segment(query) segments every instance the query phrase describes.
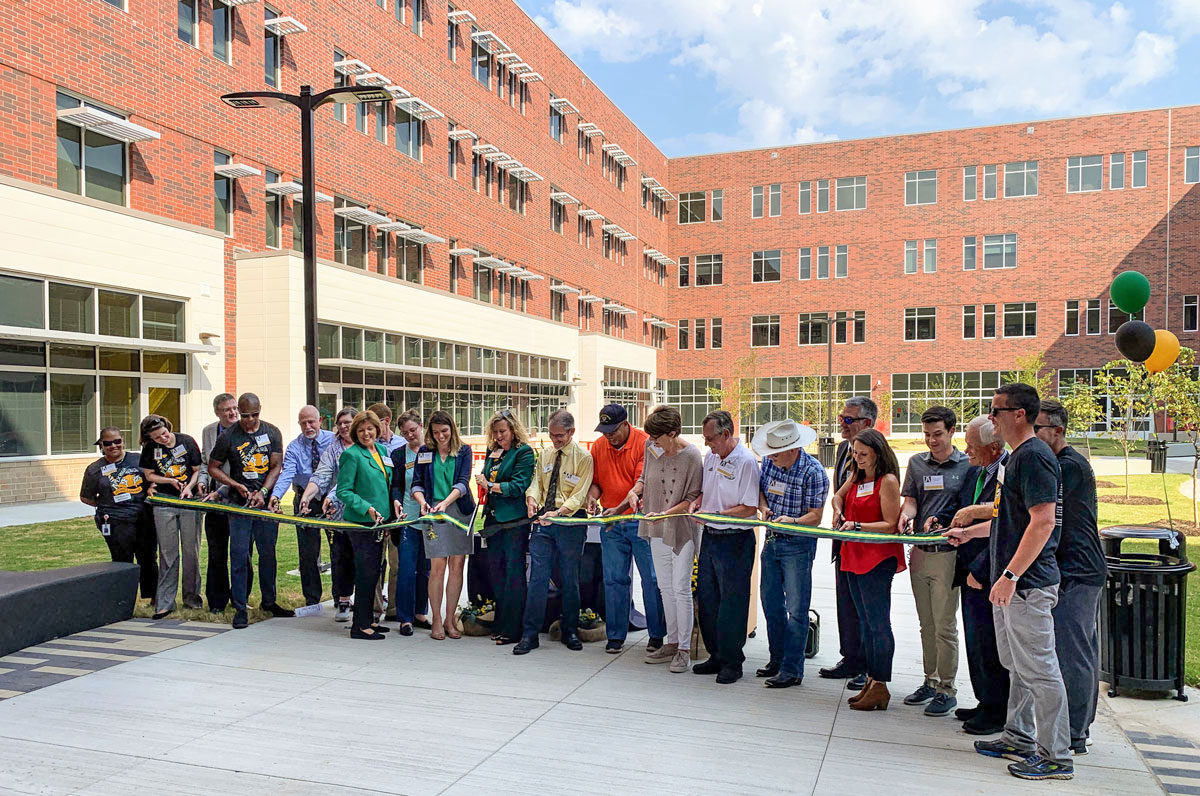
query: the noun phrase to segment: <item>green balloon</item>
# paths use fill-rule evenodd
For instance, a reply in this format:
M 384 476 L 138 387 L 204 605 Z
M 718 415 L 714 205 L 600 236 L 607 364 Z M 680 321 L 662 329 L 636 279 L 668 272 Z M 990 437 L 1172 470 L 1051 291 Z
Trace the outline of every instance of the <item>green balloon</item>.
M 1123 311 L 1131 315 L 1140 311 L 1146 304 L 1150 296 L 1150 284 L 1147 278 L 1141 273 L 1137 271 L 1127 271 L 1121 273 L 1114 279 L 1110 288 L 1110 299 Z

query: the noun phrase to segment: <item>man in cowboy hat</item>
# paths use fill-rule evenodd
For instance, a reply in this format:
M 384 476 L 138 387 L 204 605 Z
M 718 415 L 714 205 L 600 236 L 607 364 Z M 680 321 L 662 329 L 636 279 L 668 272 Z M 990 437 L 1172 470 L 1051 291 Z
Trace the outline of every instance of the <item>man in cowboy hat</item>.
M 760 592 L 767 627 L 770 655 L 769 663 L 756 671 L 768 688 L 784 688 L 801 684 L 809 626 L 808 617 L 812 585 L 812 565 L 816 550 L 816 538 L 768 530 L 761 557 Z M 816 440 L 816 431 L 791 419 L 765 424 L 755 434 L 750 447 L 762 457 L 759 504 L 768 519 L 776 522 L 815 525 L 820 521 L 830 485 L 824 466 L 802 449 Z

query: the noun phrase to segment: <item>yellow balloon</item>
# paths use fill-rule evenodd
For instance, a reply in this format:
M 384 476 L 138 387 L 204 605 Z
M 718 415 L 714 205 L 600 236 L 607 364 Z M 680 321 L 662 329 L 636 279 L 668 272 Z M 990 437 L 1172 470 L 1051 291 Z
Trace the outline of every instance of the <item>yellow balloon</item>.
M 1150 373 L 1158 373 L 1164 371 L 1174 364 L 1180 352 L 1180 344 L 1176 335 L 1166 330 L 1159 329 L 1155 331 L 1156 343 L 1152 353 L 1145 361 L 1145 366 Z

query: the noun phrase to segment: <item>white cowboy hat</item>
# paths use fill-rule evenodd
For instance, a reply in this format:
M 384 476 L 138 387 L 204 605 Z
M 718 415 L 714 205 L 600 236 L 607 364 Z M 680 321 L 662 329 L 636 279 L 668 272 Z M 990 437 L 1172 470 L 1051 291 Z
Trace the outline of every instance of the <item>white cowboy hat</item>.
M 751 446 L 755 453 L 764 456 L 776 454 L 796 448 L 803 448 L 816 440 L 817 434 L 815 430 L 792 419 L 769 422 L 757 429 L 752 440 Z

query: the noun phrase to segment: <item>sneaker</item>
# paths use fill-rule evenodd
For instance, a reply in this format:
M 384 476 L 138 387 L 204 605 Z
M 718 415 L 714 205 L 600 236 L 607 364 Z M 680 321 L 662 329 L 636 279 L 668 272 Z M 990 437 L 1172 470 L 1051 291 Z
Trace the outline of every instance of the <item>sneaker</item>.
M 853 691 L 861 691 L 866 687 L 868 678 L 864 672 L 856 675 L 847 681 L 846 688 Z
M 283 608 L 283 607 L 273 603 L 273 604 L 266 606 L 261 606 L 262 610 L 268 612 L 272 617 L 279 618 L 286 618 L 295 617 L 295 611 L 290 609 Z
M 248 616 L 246 611 L 240 610 L 235 612 L 232 622 L 232 627 L 235 629 L 242 629 L 248 627 Z
M 932 717 L 942 717 L 950 715 L 952 710 L 956 707 L 957 701 L 955 697 L 939 692 L 927 706 L 924 711 L 924 715 Z
M 1000 739 L 992 741 L 974 741 L 974 747 L 975 751 L 985 756 L 1006 759 L 1018 762 L 1023 762 L 1036 753 L 1032 750 L 1024 751 Z
M 334 616 L 334 621 L 343 623 L 350 621 L 352 617 L 351 605 L 347 602 L 337 603 L 337 609 Z
M 903 699 L 903 704 L 911 706 L 922 705 L 931 701 L 937 694 L 936 690 L 927 684 L 922 684 L 917 690 Z
M 608 641 L 605 648 L 605 652 L 609 654 L 617 654 L 622 652 L 624 648 L 624 641 L 613 639 Z
M 671 660 L 669 670 L 673 673 L 682 673 L 687 671 L 690 665 L 690 651 L 679 649 L 675 653 Z
M 1081 743 L 1073 744 L 1070 748 L 1073 756 L 1083 756 L 1089 753 L 1086 742 L 1079 742 Z
M 678 649 L 678 645 L 674 643 L 669 644 L 664 644 L 655 649 L 648 648 L 644 657 L 644 662 L 648 664 L 654 664 L 669 663 L 673 658 Z
M 1054 779 L 1069 780 L 1073 778 L 1073 764 L 1069 762 L 1063 763 L 1048 760 L 1036 754 L 1023 761 L 1012 763 L 1008 766 L 1009 773 L 1018 778 L 1030 780 L 1037 780 Z

